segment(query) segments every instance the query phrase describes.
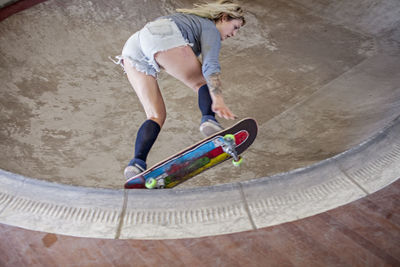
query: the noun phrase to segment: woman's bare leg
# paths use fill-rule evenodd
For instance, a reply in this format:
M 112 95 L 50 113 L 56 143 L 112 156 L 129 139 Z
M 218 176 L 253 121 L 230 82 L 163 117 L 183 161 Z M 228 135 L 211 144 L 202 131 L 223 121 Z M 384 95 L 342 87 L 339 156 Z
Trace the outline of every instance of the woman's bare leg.
M 160 66 L 165 69 L 166 72 L 178 79 L 197 92 L 199 88 L 208 83 L 207 82 L 202 73 L 201 64 L 193 52 L 190 46 L 183 46 L 159 52 L 155 55 L 155 59 Z M 222 96 L 219 92 L 218 96 L 214 93 L 211 97 L 213 97 L 212 102 L 212 111 L 226 119 L 235 119 L 235 116 L 225 104 Z M 210 78 L 210 86 L 212 86 L 219 91 L 220 89 L 215 87 L 220 85 L 219 76 L 218 74 L 212 81 Z
M 184 83 L 198 93 L 198 103 L 202 116 L 200 131 L 204 136 L 209 136 L 223 129 L 221 125 L 217 121 L 215 117 L 215 113 L 212 108 L 213 102 L 205 79 L 202 73 L 201 64 L 189 46 L 183 46 L 160 52 L 155 55 L 155 58 L 159 65 L 168 73 Z
M 182 46 L 180 47 L 173 48 L 166 51 L 159 52 L 155 55 L 155 59 L 157 62 L 167 73 L 181 81 L 186 85 L 196 91 L 202 86 L 207 83 L 202 73 L 201 64 L 189 46 Z
M 147 75 L 137 70 L 130 64 L 129 60 L 126 60 L 124 66 L 129 80 L 144 108 L 147 118 L 147 119 L 141 126 L 138 131 L 135 144 L 135 155 L 124 172 L 126 178 L 129 179 L 137 174 L 139 172 L 132 166 L 140 166 L 141 170 L 146 169 L 146 162 L 148 153 L 156 140 L 166 118 L 166 111 L 165 106 L 157 81 L 153 76 Z
M 159 65 L 168 73 L 184 83 L 198 93 L 198 104 L 203 117 L 202 122 L 209 119 L 215 120 L 215 114 L 212 110 L 212 100 L 204 77 L 203 76 L 201 68 L 201 64 L 189 46 L 182 46 L 162 52 L 156 53 L 155 58 Z
M 145 111 L 147 118 L 156 122 L 162 127 L 165 121 L 166 117 L 166 110 L 163 98 L 162 96 L 156 79 L 152 76 L 136 70 L 129 62 L 129 60 L 126 60 L 124 65 L 127 75 L 128 79 L 135 91 Z

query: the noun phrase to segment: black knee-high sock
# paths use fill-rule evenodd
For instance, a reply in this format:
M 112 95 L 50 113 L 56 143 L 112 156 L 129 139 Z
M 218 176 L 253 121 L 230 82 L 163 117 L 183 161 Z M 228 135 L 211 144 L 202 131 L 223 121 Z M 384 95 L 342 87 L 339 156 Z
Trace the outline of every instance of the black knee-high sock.
M 212 107 L 212 99 L 207 84 L 206 84 L 199 88 L 198 93 L 198 104 L 203 117 L 202 121 L 208 119 L 216 120 L 215 119 L 215 114 L 212 110 L 211 105 Z
M 145 164 L 146 160 L 151 148 L 156 140 L 161 129 L 159 124 L 152 120 L 146 120 L 139 129 L 137 135 L 135 145 L 135 154 L 134 159 L 129 163 L 131 164 L 138 163 L 143 169 L 147 169 Z

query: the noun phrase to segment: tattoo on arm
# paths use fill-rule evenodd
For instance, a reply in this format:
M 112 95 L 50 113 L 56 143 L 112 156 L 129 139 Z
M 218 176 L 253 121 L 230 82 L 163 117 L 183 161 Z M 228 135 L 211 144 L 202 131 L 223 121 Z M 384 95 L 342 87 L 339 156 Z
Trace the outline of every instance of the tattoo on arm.
M 222 95 L 221 84 L 220 78 L 220 74 L 218 73 L 214 74 L 213 74 L 208 77 L 207 82 L 210 92 L 212 95 L 217 96 Z

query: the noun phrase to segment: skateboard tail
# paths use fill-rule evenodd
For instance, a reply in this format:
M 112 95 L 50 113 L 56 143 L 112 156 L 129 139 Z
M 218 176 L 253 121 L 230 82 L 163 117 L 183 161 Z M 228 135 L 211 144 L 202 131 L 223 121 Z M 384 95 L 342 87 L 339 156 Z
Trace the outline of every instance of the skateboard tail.
M 145 178 L 143 176 L 139 176 L 139 177 L 134 178 L 130 180 L 126 183 L 125 184 L 124 188 L 129 189 L 141 189 L 145 188 Z

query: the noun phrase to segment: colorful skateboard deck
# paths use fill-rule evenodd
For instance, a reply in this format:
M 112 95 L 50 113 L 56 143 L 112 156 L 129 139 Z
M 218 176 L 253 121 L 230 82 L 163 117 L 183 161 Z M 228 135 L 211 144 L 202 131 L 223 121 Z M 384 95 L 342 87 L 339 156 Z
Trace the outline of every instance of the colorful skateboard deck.
M 230 158 L 234 157 L 234 164 L 238 165 L 242 159 L 238 156 L 242 153 L 252 144 L 256 137 L 257 133 L 257 124 L 254 119 L 248 118 L 240 121 L 231 127 L 223 130 L 209 137 L 158 163 L 145 171 L 130 179 L 125 184 L 125 189 L 145 189 L 146 180 L 149 186 L 149 181 L 157 182 L 157 188 L 171 188 L 208 169 Z

